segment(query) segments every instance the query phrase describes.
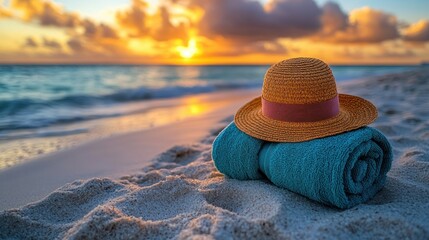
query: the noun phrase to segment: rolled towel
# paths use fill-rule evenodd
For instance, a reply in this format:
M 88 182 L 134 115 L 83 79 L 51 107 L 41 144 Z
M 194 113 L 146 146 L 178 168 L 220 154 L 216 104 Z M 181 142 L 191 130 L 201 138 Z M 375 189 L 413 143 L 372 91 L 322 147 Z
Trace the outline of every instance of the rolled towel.
M 232 121 L 216 138 L 212 147 L 212 158 L 214 161 L 216 168 L 222 173 L 232 178 L 242 180 L 252 180 L 265 178 L 259 169 L 259 164 L 258 153 L 264 143 L 264 141 L 254 138 L 246 134 L 237 128 Z
M 235 160 L 235 166 L 240 165 L 244 166 L 249 160 L 253 163 L 255 158 L 259 158 L 259 169 L 276 185 L 290 190 L 320 202 L 341 208 L 349 208 L 366 201 L 373 197 L 384 185 L 386 178 L 386 174 L 390 168 L 392 160 L 392 151 L 389 142 L 379 131 L 369 127 L 364 127 L 356 130 L 333 136 L 297 143 L 266 143 L 252 145 L 261 149 L 251 151 L 255 155 L 245 154 L 241 155 L 236 152 L 248 151 L 248 149 L 241 149 L 240 145 L 253 146 L 249 143 L 237 145 L 213 156 L 215 163 L 226 161 L 225 155 L 230 157 L 228 161 Z M 240 131 L 232 122 L 223 133 L 234 133 L 228 137 L 218 137 L 216 145 L 224 139 L 240 139 L 240 142 L 247 142 L 251 137 Z M 229 171 L 226 175 L 234 177 L 230 172 L 234 169 L 217 168 L 222 172 Z M 251 172 L 257 172 L 254 168 Z M 253 168 L 257 167 L 252 163 Z
M 311 199 L 341 208 L 349 208 L 366 201 L 373 197 L 384 185 L 387 173 L 391 167 L 392 157 L 391 146 L 385 137 L 378 131 L 369 127 L 364 127 L 356 130 L 337 135 L 299 143 L 266 143 L 260 153 L 259 161 L 262 172 L 276 185 L 304 195 Z

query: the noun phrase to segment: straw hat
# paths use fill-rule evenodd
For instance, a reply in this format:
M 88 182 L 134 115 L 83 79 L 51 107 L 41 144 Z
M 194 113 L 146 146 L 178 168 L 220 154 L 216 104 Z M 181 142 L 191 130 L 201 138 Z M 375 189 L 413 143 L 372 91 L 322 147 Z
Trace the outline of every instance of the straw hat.
M 274 142 L 300 142 L 333 135 L 356 129 L 371 123 L 377 118 L 377 109 L 372 103 L 359 97 L 343 94 L 338 94 L 334 77 L 331 70 L 327 64 L 320 60 L 312 58 L 292 58 L 278 63 L 270 67 L 266 72 L 262 89 L 262 96 L 254 99 L 239 109 L 234 120 L 238 128 L 249 135 L 259 139 Z

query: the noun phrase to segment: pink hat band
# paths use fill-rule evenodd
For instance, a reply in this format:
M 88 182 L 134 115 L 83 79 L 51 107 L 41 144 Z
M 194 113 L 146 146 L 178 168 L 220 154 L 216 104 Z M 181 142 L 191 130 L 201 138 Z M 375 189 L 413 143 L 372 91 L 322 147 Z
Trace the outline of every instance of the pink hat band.
M 337 94 L 335 97 L 322 102 L 313 103 L 305 104 L 292 104 L 272 102 L 265 99 L 261 96 L 262 108 L 262 114 L 266 117 L 276 120 L 288 122 L 312 122 L 319 121 L 331 118 L 337 116 L 339 112 L 339 99 Z

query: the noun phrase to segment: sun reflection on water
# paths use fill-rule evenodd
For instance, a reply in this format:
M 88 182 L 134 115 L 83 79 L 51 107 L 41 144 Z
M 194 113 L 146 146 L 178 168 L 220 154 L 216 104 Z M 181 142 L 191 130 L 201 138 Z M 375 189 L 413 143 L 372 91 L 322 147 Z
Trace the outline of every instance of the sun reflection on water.
M 184 120 L 191 117 L 198 117 L 226 106 L 227 102 L 221 99 L 210 101 L 198 96 L 190 96 L 172 100 L 164 100 L 157 102 L 143 102 L 142 104 L 145 108 L 132 114 L 109 118 L 100 119 L 67 125 L 69 129 L 85 129 L 89 130 L 80 133 L 67 136 L 55 137 L 46 137 L 22 139 L 14 140 L 3 143 L 0 140 L 0 170 L 25 161 L 39 155 L 46 154 L 96 139 L 105 138 L 114 135 L 144 130 L 169 124 Z M 64 128 L 64 125 L 59 125 L 51 128 L 52 132 Z

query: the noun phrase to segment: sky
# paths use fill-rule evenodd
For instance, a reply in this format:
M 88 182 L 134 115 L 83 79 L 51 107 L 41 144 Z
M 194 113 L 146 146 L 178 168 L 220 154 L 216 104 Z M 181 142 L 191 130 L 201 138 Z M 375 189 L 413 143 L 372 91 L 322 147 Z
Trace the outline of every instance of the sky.
M 337 1 L 315 0 L 101 0 L 84 1 L 72 0 L 0 0 L 0 63 L 56 63 L 182 64 L 268 64 L 292 57 L 306 56 L 319 58 L 331 64 L 417 64 L 423 61 L 429 61 L 429 0 L 341 0 Z

